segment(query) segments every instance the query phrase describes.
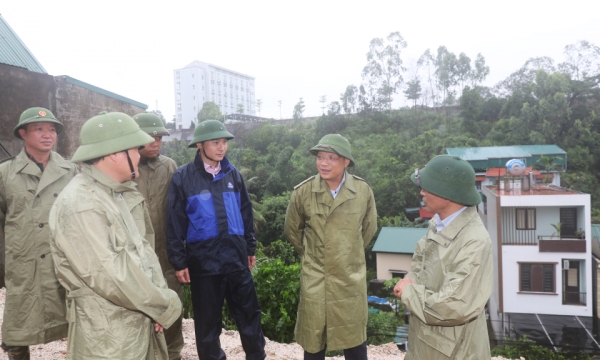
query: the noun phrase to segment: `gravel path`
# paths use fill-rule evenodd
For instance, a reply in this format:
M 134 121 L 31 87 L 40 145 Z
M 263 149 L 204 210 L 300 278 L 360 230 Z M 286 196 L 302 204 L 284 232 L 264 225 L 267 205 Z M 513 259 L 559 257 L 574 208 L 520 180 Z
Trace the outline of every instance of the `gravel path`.
M 291 344 L 283 344 L 271 341 L 267 339 L 266 346 L 267 360 L 303 360 L 303 350 L 301 346 L 295 343 Z M 62 360 L 66 358 L 67 341 L 56 341 L 43 345 L 37 345 L 31 346 L 31 359 L 58 360 Z M 245 355 L 242 348 L 238 332 L 223 330 L 220 338 L 221 344 L 229 360 L 245 360 Z M 389 343 L 378 346 L 368 346 L 368 358 L 371 360 L 399 360 L 404 359 L 404 352 L 399 351 L 394 343 Z M 195 339 L 193 321 L 188 319 L 184 319 L 183 327 L 185 344 L 182 354 L 183 360 L 189 360 L 198 359 L 195 346 Z M 5 294 L 5 288 L 0 289 L 0 324 L 2 321 L 4 308 Z M 0 351 L 0 359 L 7 359 L 5 353 Z M 339 357 L 329 357 L 326 359 L 343 359 L 343 356 Z M 497 357 L 490 360 L 508 360 L 501 357 Z

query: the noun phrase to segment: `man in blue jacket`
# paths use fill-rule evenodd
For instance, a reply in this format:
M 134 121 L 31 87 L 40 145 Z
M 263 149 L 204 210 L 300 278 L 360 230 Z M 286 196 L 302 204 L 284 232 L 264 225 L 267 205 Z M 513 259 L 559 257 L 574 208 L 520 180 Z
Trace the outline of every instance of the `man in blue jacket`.
M 181 283 L 190 283 L 195 323 L 196 345 L 200 360 L 225 360 L 225 355 L 220 345 L 219 337 L 222 325 L 222 306 L 225 299 L 239 331 L 247 360 L 259 360 L 267 357 L 264 351 L 265 341 L 261 329 L 261 313 L 250 269 L 254 268 L 256 246 L 251 201 L 241 174 L 225 157 L 228 146 L 227 141 L 235 137 L 225 129 L 224 124 L 216 120 L 208 120 L 198 124 L 194 132 L 194 137 L 188 146 L 198 148 L 195 160 L 179 168 L 173 175 L 170 185 L 168 197 L 167 248 L 169 260 L 176 271 L 176 276 Z

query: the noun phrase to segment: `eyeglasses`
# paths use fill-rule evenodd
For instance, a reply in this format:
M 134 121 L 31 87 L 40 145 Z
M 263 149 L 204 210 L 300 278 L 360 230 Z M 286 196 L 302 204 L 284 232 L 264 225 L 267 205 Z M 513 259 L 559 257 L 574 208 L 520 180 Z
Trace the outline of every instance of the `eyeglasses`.
M 417 186 L 421 187 L 421 183 L 420 179 L 419 170 L 420 169 L 416 168 L 414 174 L 415 179 Z
M 316 155 L 317 161 L 322 162 L 335 163 L 340 160 L 340 157 L 334 155 L 326 156 Z

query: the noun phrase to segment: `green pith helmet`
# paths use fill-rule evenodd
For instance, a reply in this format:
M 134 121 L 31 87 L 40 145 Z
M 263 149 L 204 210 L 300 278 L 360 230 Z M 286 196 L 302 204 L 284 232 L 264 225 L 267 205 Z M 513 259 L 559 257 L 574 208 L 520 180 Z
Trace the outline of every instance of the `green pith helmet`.
M 327 152 L 339 155 L 350 160 L 349 166 L 351 167 L 355 165 L 355 162 L 351 154 L 351 146 L 348 140 L 344 137 L 338 134 L 328 134 L 321 139 L 318 144 L 310 149 L 311 154 L 316 156 L 320 151 Z
M 471 206 L 481 203 L 481 197 L 475 185 L 476 178 L 474 169 L 468 162 L 458 157 L 449 155 L 439 155 L 430 160 L 424 168 L 416 170 L 414 174 L 411 175 L 411 179 L 415 185 L 419 186 L 427 192 L 462 205 Z
M 136 122 L 128 115 L 118 112 L 112 112 L 110 113 L 102 112 L 98 115 L 93 117 L 85 122 L 82 127 L 80 134 L 80 145 L 73 156 L 71 161 L 76 162 L 80 162 L 98 158 L 121 151 L 140 146 L 153 142 L 153 138 L 140 129 Z
M 228 132 L 224 124 L 217 120 L 205 120 L 196 126 L 194 132 L 194 136 L 188 147 L 192 148 L 196 147 L 196 143 L 203 142 L 209 140 L 224 138 L 228 140 L 235 138 L 232 134 Z
M 134 116 L 133 118 L 139 126 L 141 130 L 145 132 L 151 136 L 168 136 L 169 132 L 163 125 L 162 121 L 155 113 L 143 112 L 145 113 L 140 113 Z
M 47 109 L 40 107 L 34 107 L 26 110 L 21 114 L 20 119 L 13 131 L 13 135 L 17 138 L 22 139 L 21 135 L 20 135 L 18 130 L 31 123 L 42 122 L 49 122 L 55 124 L 57 134 L 60 134 L 63 130 L 64 127 L 62 123 L 56 119 L 52 112 Z

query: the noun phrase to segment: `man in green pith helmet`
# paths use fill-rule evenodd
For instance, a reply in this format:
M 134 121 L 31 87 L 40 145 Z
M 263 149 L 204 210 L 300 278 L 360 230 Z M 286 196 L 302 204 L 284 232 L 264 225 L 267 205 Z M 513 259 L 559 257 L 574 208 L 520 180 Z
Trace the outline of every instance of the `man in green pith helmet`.
M 427 234 L 418 242 L 412 259 L 411 270 L 394 288 L 394 292 L 411 312 L 408 338 L 409 342 L 406 360 L 426 359 L 431 360 L 443 359 L 470 360 L 487 359 L 491 357 L 484 309 L 492 291 L 493 277 L 493 263 L 490 237 L 479 216 L 477 206 L 481 201 L 481 197 L 475 185 L 475 171 L 469 163 L 457 157 L 446 155 L 434 157 L 423 169 L 416 169 L 411 178 L 414 184 L 420 187 L 425 209 L 436 215 L 430 220 Z
M 243 349 L 248 360 L 261 360 L 265 358 L 265 340 L 261 328 L 261 313 L 251 272 L 256 260 L 255 254 L 256 244 L 251 201 L 241 174 L 225 157 L 228 147 L 227 141 L 234 138 L 219 120 L 205 120 L 194 129 L 194 137 L 188 146 L 198 149 L 195 159 L 177 170 L 173 176 L 169 189 L 167 235 L 169 260 L 175 269 L 178 280 L 182 283 L 190 283 L 193 307 L 197 350 L 200 360 L 225 360 L 225 354 L 218 339 L 222 328 L 222 311 L 224 299 L 239 331 Z
M 138 189 L 144 197 L 148 206 L 155 234 L 155 251 L 158 257 L 163 274 L 169 288 L 177 292 L 181 300 L 183 286 L 177 279 L 173 268 L 168 260 L 166 245 L 166 233 L 167 199 L 169 185 L 172 175 L 177 169 L 177 163 L 170 158 L 160 154 L 163 136 L 168 136 L 169 132 L 164 126 L 162 120 L 154 113 L 146 112 L 135 115 L 133 118 L 143 131 L 155 140 L 139 151 L 141 158 L 138 167 L 139 177 L 134 180 L 138 185 Z M 182 316 L 172 326 L 164 331 L 165 337 L 169 351 L 169 360 L 175 360 L 182 359 L 180 354 L 184 344 L 182 329 Z
M 158 259 L 153 249 L 154 234 L 146 202 L 133 180 L 138 176 L 139 148 L 155 140 L 141 130 L 134 120 L 123 112 L 100 113 L 86 122 L 80 132 L 80 144 L 73 157 L 73 162 L 83 162 L 80 174 L 72 180 L 55 202 L 50 213 L 51 247 L 57 277 L 67 290 L 69 321 L 69 333 L 67 359 L 146 359 L 168 360 L 168 351 L 163 332 L 181 317 L 182 306 L 178 295 L 167 287 Z
M 304 349 L 304 360 L 323 360 L 327 350 L 344 350 L 345 358 L 351 360 L 367 360 L 366 329 L 368 315 L 365 256 L 364 250 L 372 239 L 377 229 L 377 214 L 373 193 L 369 185 L 362 179 L 347 172 L 345 168 L 355 166 L 349 141 L 339 134 L 330 134 L 325 136 L 309 151 L 315 156 L 318 175 L 309 178 L 295 187 L 287 209 L 284 232 L 290 242 L 302 257 L 300 300 L 295 331 L 296 340 Z
M 20 360 L 29 359 L 29 345 L 47 343 L 67 336 L 67 322 L 65 318 L 65 290 L 59 283 L 56 277 L 50 252 L 48 218 L 51 206 L 63 189 L 77 173 L 76 167 L 52 150 L 63 127 L 62 123 L 47 109 L 39 107 L 24 110 L 13 132 L 15 137 L 24 141 L 24 148 L 17 156 L 4 160 L 0 165 L 0 239 L 4 239 L 5 263 L 1 268 L 7 272 L 0 280 L 5 281 L 6 297 L 2 327 L 2 346 L 10 359 Z

